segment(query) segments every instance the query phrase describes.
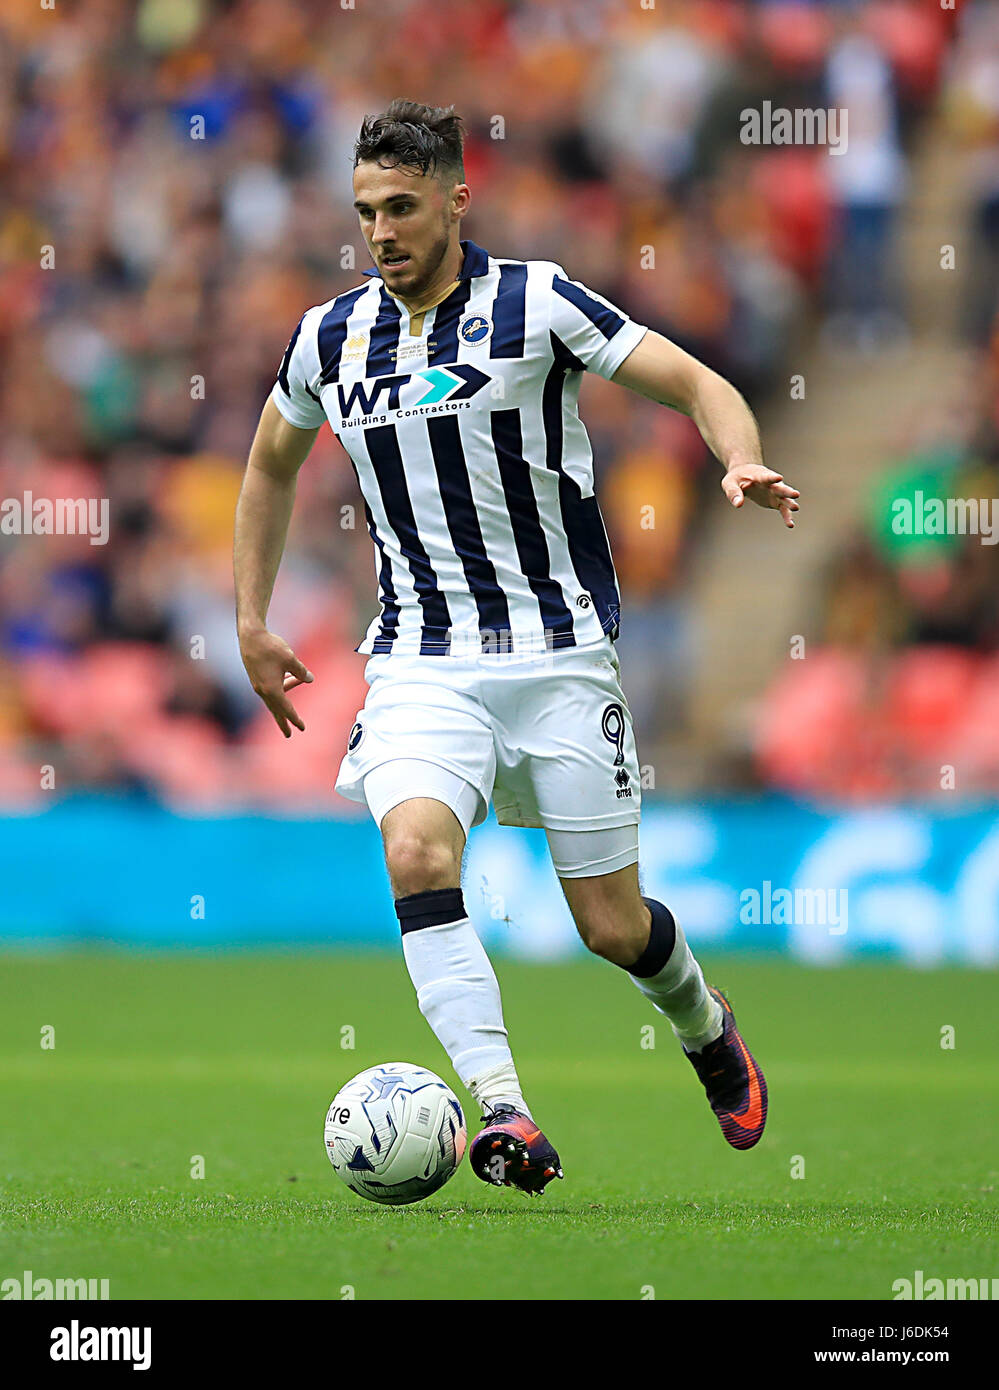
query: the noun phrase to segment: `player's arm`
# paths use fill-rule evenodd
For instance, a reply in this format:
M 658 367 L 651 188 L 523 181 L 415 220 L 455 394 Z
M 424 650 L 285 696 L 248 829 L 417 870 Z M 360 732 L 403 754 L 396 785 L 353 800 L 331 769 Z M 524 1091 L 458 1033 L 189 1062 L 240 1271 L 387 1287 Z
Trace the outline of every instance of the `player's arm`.
M 762 507 L 778 509 L 788 528 L 794 527 L 792 512 L 797 511 L 799 492 L 764 464 L 758 426 L 745 400 L 729 382 L 672 342 L 649 329 L 610 379 L 640 394 L 685 413 L 692 418 L 709 449 L 727 470 L 720 485 L 734 507 L 741 507 L 746 496 Z
M 242 659 L 253 688 L 265 703 L 285 737 L 292 735 L 290 725 L 304 731 L 304 724 L 285 692 L 314 678 L 283 639 L 267 630 L 267 614 L 290 523 L 299 471 L 314 442 L 318 429 L 297 429 L 286 420 L 270 398 L 263 409 L 252 444 L 236 510 L 234 544 L 234 573 L 238 638 Z

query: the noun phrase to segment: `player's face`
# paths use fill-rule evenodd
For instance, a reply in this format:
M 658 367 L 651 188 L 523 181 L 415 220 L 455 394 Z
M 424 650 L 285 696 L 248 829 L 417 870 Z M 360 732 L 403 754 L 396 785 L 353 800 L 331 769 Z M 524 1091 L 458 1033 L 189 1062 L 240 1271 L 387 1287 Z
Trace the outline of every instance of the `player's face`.
M 399 167 L 385 168 L 375 162 L 363 162 L 355 168 L 353 179 L 355 202 L 363 235 L 385 285 L 393 294 L 415 298 L 431 284 L 448 250 L 460 218 L 455 191 L 466 187 L 460 184 L 449 190 L 435 177 Z

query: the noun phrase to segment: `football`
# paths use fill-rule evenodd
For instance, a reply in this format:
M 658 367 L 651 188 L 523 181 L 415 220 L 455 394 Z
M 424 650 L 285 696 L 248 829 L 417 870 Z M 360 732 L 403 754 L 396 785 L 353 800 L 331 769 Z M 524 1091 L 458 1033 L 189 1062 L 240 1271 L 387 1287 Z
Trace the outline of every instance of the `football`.
M 441 1188 L 456 1172 L 466 1148 L 466 1126 L 458 1098 L 442 1079 L 433 1072 L 408 1062 L 384 1063 L 361 1072 L 342 1087 L 327 1110 L 324 1135 L 327 1154 L 339 1178 L 356 1194 L 380 1204 L 401 1205 L 417 1202 Z

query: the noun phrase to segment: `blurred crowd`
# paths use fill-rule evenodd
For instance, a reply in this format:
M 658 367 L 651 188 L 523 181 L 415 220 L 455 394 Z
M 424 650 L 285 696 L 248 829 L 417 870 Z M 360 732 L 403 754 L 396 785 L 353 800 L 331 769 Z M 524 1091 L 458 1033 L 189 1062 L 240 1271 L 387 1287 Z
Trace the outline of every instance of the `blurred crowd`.
M 912 0 L 859 3 L 738 3 L 734 0 L 481 0 L 442 7 L 434 0 L 373 0 L 346 7 L 319 0 L 63 0 L 52 8 L 0 3 L 0 498 L 108 497 L 110 538 L 0 535 L 0 801 L 27 805 L 54 789 L 128 788 L 186 806 L 329 807 L 332 776 L 365 684 L 354 648 L 374 607 L 374 567 L 351 472 L 335 439 L 324 429 L 301 475 L 296 513 L 270 620 L 318 676 L 298 701 L 309 731 L 286 744 L 249 689 L 234 640 L 230 556 L 233 509 L 251 436 L 290 332 L 305 309 L 357 283 L 368 262 L 349 194 L 352 148 L 361 119 L 398 95 L 457 107 L 467 123 L 466 174 L 474 198 L 464 232 L 498 256 L 548 258 L 725 373 L 758 405 L 785 379 L 789 351 L 817 324 L 850 350 L 873 353 L 906 333 L 893 249 L 913 143 L 926 119 L 939 119 L 941 84 L 953 83 L 951 119 L 978 152 L 976 228 L 990 299 L 969 301 L 966 334 L 988 352 L 999 263 L 996 47 L 964 40 L 961 65 L 948 67 L 953 13 Z M 590 377 L 581 398 L 622 587 L 639 736 L 655 740 L 666 711 L 682 711 L 690 632 L 689 559 L 703 538 L 698 501 L 717 471 L 690 422 Z M 872 643 L 935 642 L 982 650 L 995 640 L 995 552 L 954 544 L 915 566 L 874 533 L 841 559 L 828 619 L 830 648 L 848 651 Z M 740 111 L 849 104 L 849 150 L 742 144 Z M 985 400 L 949 467 L 995 469 L 994 410 Z M 788 783 L 762 749 L 761 776 Z M 655 530 L 635 524 L 645 505 L 655 507 Z
M 828 568 L 820 626 L 822 645 L 804 660 L 789 660 L 766 698 L 767 718 L 758 738 L 758 773 L 763 782 L 805 796 L 840 800 L 996 800 L 999 795 L 999 7 L 979 4 L 965 8 L 950 58 L 939 114 L 956 149 L 963 152 L 961 175 L 967 186 L 970 224 L 960 242 L 970 264 L 955 346 L 965 364 L 954 393 L 926 402 L 907 425 L 910 447 L 871 478 L 862 522 Z M 792 750 L 782 731 L 795 730 Z

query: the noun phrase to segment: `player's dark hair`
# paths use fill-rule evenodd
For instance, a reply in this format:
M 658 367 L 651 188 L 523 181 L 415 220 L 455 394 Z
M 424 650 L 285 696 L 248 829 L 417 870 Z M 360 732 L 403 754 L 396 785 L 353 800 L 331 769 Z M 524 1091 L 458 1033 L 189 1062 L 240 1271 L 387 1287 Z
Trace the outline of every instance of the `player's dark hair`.
M 364 117 L 354 151 L 354 168 L 362 161 L 375 161 L 386 167 L 417 168 L 424 174 L 432 174 L 449 183 L 464 182 L 462 121 L 452 107 L 434 107 L 397 97 L 381 115 Z

